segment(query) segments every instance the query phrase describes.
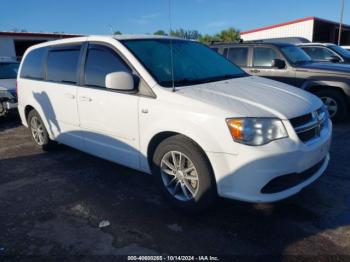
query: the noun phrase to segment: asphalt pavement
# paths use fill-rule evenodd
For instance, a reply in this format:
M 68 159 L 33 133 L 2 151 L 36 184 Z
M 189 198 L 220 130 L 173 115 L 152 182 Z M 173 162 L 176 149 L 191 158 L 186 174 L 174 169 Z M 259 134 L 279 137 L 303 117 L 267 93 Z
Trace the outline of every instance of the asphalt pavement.
M 17 256 L 21 258 L 78 258 L 88 260 L 95 260 L 121 258 L 125 255 L 202 255 L 221 256 L 229 260 L 248 258 L 268 258 L 272 256 L 285 261 L 298 261 L 302 258 L 313 258 L 319 261 L 350 261 L 350 121 L 335 126 L 331 154 L 331 161 L 327 172 L 319 180 L 297 195 L 284 201 L 272 204 L 249 204 L 236 201 L 220 200 L 215 207 L 203 214 L 187 216 L 172 208 L 160 194 L 153 182 L 152 176 L 91 156 L 62 145 L 50 152 L 42 152 L 33 145 L 27 129 L 21 125 L 17 117 L 11 117 L 6 119 L 0 119 L 0 261 Z M 99 227 L 100 221 L 108 221 L 105 227 Z

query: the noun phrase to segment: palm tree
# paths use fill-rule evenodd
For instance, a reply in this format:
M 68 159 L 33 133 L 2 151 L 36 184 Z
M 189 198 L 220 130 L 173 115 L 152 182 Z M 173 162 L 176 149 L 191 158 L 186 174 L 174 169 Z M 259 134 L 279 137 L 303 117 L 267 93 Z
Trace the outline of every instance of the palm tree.
M 236 41 L 240 39 L 240 32 L 232 27 L 229 28 L 225 30 L 222 30 L 221 32 L 216 35 L 220 40 L 225 42 Z

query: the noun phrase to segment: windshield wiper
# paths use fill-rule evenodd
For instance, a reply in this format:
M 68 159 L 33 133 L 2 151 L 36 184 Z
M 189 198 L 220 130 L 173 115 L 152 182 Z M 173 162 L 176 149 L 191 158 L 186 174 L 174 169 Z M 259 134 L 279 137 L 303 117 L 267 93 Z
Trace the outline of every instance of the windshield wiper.
M 219 76 L 218 76 L 207 78 L 197 80 L 201 83 L 204 83 L 220 81 L 225 80 L 236 78 L 242 77 L 246 75 L 247 74 L 227 74 Z
M 183 78 L 183 79 L 174 80 L 174 85 L 177 86 L 189 85 L 198 83 L 198 81 L 194 79 Z M 166 80 L 164 81 L 160 81 L 159 84 L 163 86 L 170 87 L 172 86 L 172 81 L 170 80 Z
M 174 83 L 175 86 L 180 86 L 189 85 L 206 83 L 219 81 L 236 78 L 246 76 L 246 74 L 227 74 L 219 76 L 205 78 L 197 79 L 192 79 L 186 78 L 175 80 Z M 172 86 L 172 82 L 171 80 L 168 80 L 164 81 L 160 81 L 159 84 L 163 86 L 170 87 Z

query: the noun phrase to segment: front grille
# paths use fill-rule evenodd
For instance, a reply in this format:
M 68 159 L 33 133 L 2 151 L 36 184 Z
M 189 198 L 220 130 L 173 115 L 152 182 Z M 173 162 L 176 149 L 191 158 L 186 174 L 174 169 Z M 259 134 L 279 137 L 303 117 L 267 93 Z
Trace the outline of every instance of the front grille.
M 298 134 L 299 139 L 304 142 L 306 142 L 313 139 L 313 138 L 317 137 L 317 132 L 318 132 L 316 127 L 314 128 L 313 128 L 304 132 Z
M 304 143 L 316 138 L 319 137 L 324 127 L 326 126 L 328 118 L 327 112 L 322 108 L 319 109 L 311 113 L 307 114 L 291 119 L 290 118 L 290 122 L 299 138 Z
M 319 162 L 310 168 L 305 171 L 301 173 L 294 173 L 288 174 L 281 176 L 275 178 L 270 181 L 262 188 L 261 193 L 265 194 L 269 194 L 276 193 L 283 191 L 298 185 L 302 183 L 307 180 L 320 170 L 320 169 L 323 165 L 326 159 L 326 157 Z
M 293 126 L 300 126 L 305 124 L 311 121 L 312 121 L 312 114 L 311 113 L 298 117 L 291 119 L 290 121 Z

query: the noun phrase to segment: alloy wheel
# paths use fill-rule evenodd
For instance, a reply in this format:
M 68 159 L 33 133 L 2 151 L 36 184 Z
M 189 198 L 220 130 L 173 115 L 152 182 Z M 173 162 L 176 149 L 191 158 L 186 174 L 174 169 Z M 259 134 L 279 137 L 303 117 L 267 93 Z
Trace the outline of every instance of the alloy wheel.
M 199 177 L 196 168 L 190 158 L 184 154 L 180 152 L 176 151 L 170 151 L 164 155 L 161 161 L 161 174 L 164 185 L 170 194 L 177 199 L 181 201 L 188 201 L 194 198 L 198 190 L 199 186 Z
M 338 103 L 333 98 L 329 97 L 321 97 L 321 99 L 325 105 L 329 113 L 329 115 L 331 118 L 335 116 L 338 111 Z
M 45 138 L 43 125 L 36 115 L 31 118 L 30 127 L 33 138 L 37 144 L 41 146 L 44 145 L 45 141 Z

